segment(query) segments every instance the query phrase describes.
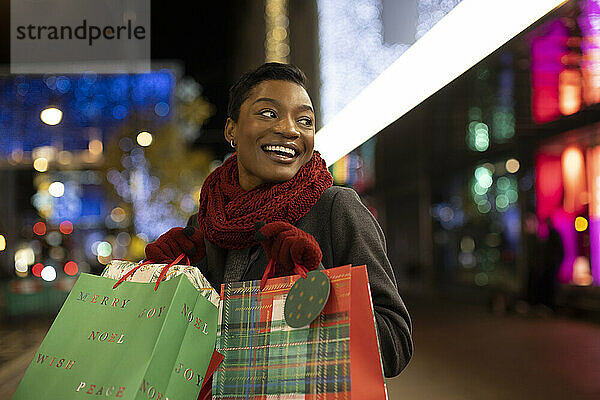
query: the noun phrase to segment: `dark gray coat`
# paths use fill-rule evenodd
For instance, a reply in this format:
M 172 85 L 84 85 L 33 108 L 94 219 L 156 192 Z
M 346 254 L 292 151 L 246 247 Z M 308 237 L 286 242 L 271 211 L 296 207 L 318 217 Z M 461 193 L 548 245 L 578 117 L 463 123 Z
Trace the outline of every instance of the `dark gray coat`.
M 412 355 L 411 324 L 408 312 L 398 292 L 393 270 L 387 257 L 385 240 L 382 230 L 372 215 L 362 203 L 353 189 L 334 186 L 325 191 L 310 211 L 297 222 L 295 226 L 314 236 L 323 252 L 322 264 L 327 267 L 333 267 L 350 264 L 367 266 L 385 374 L 388 378 L 399 374 L 409 361 Z M 261 246 L 239 250 L 229 250 L 220 248 L 205 240 L 206 248 L 206 258 L 197 266 L 216 289 L 224 282 L 256 280 L 260 280 L 269 261 Z M 190 220 L 189 224 L 197 226 L 195 214 Z

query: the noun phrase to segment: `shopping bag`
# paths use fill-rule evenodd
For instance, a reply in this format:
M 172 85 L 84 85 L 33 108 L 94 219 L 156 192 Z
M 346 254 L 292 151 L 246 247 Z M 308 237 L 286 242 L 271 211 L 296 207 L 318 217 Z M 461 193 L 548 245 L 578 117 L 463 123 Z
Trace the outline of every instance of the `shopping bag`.
M 124 282 L 114 289 L 115 280 L 110 278 L 81 274 L 27 370 L 13 399 L 80 399 L 88 396 L 129 399 L 196 399 L 201 388 L 208 365 L 214 350 L 218 308 L 193 286 L 184 274 L 162 282 L 157 291 L 154 284 Z
M 270 279 L 261 292 L 260 281 L 229 283 L 222 285 L 217 336 L 217 351 L 224 355 L 224 359 L 213 376 L 213 399 L 264 399 L 268 398 L 303 399 L 387 399 L 366 268 L 345 266 L 324 270 L 331 283 L 330 297 L 319 315 L 310 325 L 300 328 L 291 328 L 285 321 L 283 313 L 286 296 L 292 286 L 301 277 L 293 276 Z

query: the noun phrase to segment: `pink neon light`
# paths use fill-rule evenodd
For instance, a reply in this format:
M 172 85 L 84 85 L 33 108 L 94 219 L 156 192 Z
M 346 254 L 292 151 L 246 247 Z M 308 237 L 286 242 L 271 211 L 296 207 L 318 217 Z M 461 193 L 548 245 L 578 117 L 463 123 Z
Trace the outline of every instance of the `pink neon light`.
M 531 70 L 532 92 L 532 108 L 534 120 L 538 123 L 548 122 L 558 118 L 561 114 L 559 107 L 559 75 L 565 68 L 561 60 L 563 56 L 567 54 L 568 50 L 566 45 L 569 33 L 568 30 L 559 19 L 541 28 L 540 35 L 532 40 L 531 45 Z

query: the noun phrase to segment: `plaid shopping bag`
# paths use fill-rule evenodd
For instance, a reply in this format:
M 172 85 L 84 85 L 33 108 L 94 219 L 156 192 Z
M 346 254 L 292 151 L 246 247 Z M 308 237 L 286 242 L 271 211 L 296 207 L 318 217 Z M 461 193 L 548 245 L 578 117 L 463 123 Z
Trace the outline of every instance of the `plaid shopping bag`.
M 323 311 L 309 326 L 293 328 L 286 324 L 283 314 L 285 300 L 288 292 L 299 276 L 292 276 L 270 279 L 264 289 L 260 291 L 260 281 L 230 283 L 222 285 L 217 336 L 217 350 L 226 357 L 213 376 L 213 399 L 264 399 L 271 398 L 300 399 L 350 399 L 354 392 L 356 398 L 386 399 L 385 388 L 376 340 L 373 314 L 365 268 L 353 268 L 345 266 L 324 270 L 331 282 L 331 292 Z M 362 358 L 366 368 L 375 368 L 375 379 L 364 383 L 371 386 L 366 397 L 360 397 L 353 388 L 361 386 L 361 365 L 351 370 L 351 361 Z M 354 297 L 367 304 L 361 307 L 355 307 L 357 312 L 370 310 L 368 314 L 352 315 L 353 287 L 357 293 Z M 351 337 L 357 342 L 357 334 L 364 335 L 360 339 L 360 346 L 355 346 L 351 352 Z M 361 348 L 364 342 L 371 342 L 370 352 L 362 354 Z M 354 272 L 363 273 L 364 277 L 353 282 Z M 359 323 L 351 325 L 352 317 Z M 360 326 L 361 322 L 366 327 L 366 331 Z M 373 359 L 373 344 L 376 353 Z

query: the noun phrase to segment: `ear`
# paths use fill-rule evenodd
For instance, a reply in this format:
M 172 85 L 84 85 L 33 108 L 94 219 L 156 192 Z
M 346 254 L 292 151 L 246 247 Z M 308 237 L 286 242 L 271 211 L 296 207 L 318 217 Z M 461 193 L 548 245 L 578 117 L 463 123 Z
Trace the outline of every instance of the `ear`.
M 224 130 L 224 136 L 227 142 L 229 142 L 232 140 L 236 141 L 235 140 L 236 136 L 237 124 L 235 121 L 230 118 L 227 118 L 226 124 Z

